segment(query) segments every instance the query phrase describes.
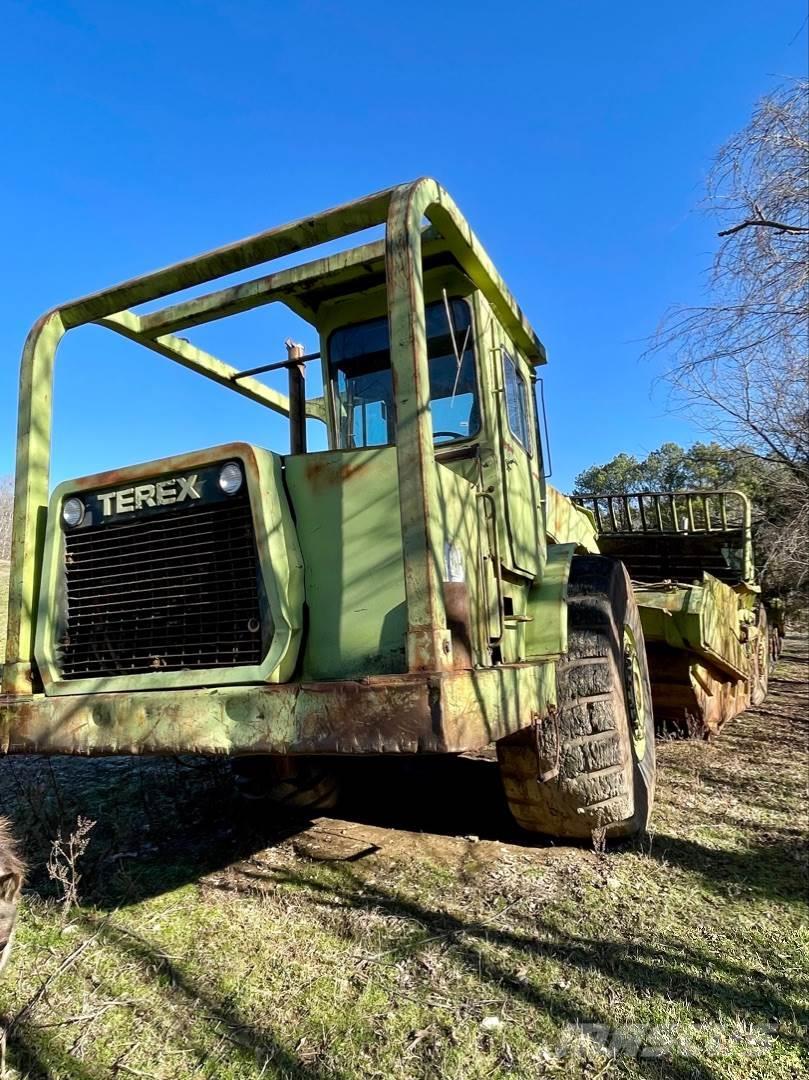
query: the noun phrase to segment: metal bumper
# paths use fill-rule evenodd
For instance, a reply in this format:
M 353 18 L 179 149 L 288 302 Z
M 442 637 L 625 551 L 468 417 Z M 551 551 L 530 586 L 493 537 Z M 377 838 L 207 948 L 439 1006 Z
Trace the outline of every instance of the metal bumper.
M 554 665 L 528 663 L 477 671 L 382 676 L 359 681 L 262 685 L 63 696 L 28 695 L 0 696 L 0 752 L 76 754 L 259 754 L 352 754 L 453 753 L 477 749 L 544 716 L 555 698 Z

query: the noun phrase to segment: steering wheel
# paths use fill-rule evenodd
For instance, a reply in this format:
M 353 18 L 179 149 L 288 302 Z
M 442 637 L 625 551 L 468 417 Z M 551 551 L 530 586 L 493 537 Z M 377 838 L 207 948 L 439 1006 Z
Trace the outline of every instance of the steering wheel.
M 468 437 L 461 433 L 452 431 L 437 431 L 433 432 L 433 439 L 441 438 L 462 439 Z

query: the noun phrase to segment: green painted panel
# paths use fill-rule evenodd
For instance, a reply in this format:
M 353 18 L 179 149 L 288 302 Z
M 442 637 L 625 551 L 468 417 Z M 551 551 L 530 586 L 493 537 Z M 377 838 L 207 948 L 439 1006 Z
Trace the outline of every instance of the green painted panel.
M 405 635 L 407 629 L 400 510 L 395 447 L 385 447 L 290 456 L 285 459 L 285 477 L 305 566 L 305 589 L 308 623 L 302 673 L 304 679 L 348 678 L 405 671 Z
M 592 513 L 574 502 L 551 485 L 547 484 L 545 493 L 548 542 L 562 544 L 573 543 L 579 548 L 595 554 L 599 553 L 596 529 Z
M 740 639 L 740 627 L 746 608 L 733 588 L 704 572 L 701 584 L 690 586 L 674 585 L 664 588 L 649 588 L 635 585 L 635 591 L 646 641 L 664 643 L 674 648 L 690 650 L 711 661 L 731 674 L 746 675 L 748 666 L 747 655 Z
M 566 595 L 572 558 L 575 552 L 575 544 L 548 545 L 548 556 L 542 581 L 531 588 L 528 596 L 527 613 L 532 622 L 526 623 L 526 656 L 531 657 L 562 655 L 567 652 L 568 636 Z

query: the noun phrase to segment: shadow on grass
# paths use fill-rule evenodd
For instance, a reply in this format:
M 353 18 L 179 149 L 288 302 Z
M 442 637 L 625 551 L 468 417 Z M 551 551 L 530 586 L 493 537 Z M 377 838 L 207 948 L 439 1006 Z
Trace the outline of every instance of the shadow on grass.
M 228 998 L 215 996 L 186 974 L 181 967 L 146 939 L 128 929 L 114 926 L 106 919 L 84 914 L 79 920 L 86 931 L 105 945 L 117 949 L 123 961 L 135 961 L 145 979 L 159 979 L 170 987 L 170 994 L 187 1009 L 190 1018 L 202 1017 L 209 1022 L 225 1046 L 212 1054 L 211 1047 L 194 1035 L 190 1024 L 183 1030 L 183 1042 L 187 1057 L 188 1075 L 216 1076 L 222 1068 L 238 1068 L 237 1075 L 254 1076 L 279 1075 L 294 1080 L 341 1080 L 346 1076 L 342 1071 L 306 1063 L 285 1047 L 268 1025 L 259 1026 L 246 1020 Z M 8 1041 L 9 1050 L 17 1069 L 27 1070 L 27 1080 L 49 1080 L 54 1062 L 59 1062 L 60 1075 L 71 1080 L 98 1080 L 112 1076 L 143 1076 L 147 1074 L 120 1064 L 105 1065 L 102 1072 L 64 1053 L 43 1030 L 32 1025 L 24 1025 L 11 1030 Z
M 314 881 L 305 874 L 286 870 L 251 874 L 246 891 L 255 892 L 257 878 L 263 877 L 268 885 L 308 890 L 311 901 L 328 913 L 353 912 L 359 919 L 336 918 L 330 928 L 361 950 L 366 947 L 361 914 L 375 912 L 412 924 L 413 934 L 404 945 L 398 935 L 392 943 L 390 961 L 393 966 L 404 957 L 414 958 L 437 941 L 442 942 L 456 968 L 473 977 L 485 992 L 519 1000 L 561 1025 L 599 1024 L 611 1029 L 616 1020 L 608 1011 L 580 998 L 575 989 L 531 980 L 525 975 L 526 965 L 540 957 L 579 969 L 584 987 L 588 976 L 601 976 L 622 985 L 631 997 L 654 996 L 687 1000 L 704 1022 L 715 1021 L 717 1015 L 736 1016 L 741 1012 L 765 1025 L 775 1018 L 802 1023 L 809 1023 L 809 1016 L 797 1006 L 806 984 L 778 975 L 769 977 L 697 947 L 683 948 L 679 942 L 667 948 L 564 931 L 550 918 L 532 919 L 528 929 L 505 927 L 442 911 L 370 883 L 345 864 L 334 865 L 331 882 Z M 108 940 L 142 963 L 145 971 L 160 970 L 191 1004 L 200 1001 L 216 1020 L 244 1038 L 246 1058 L 283 1063 L 269 1033 L 244 1024 L 230 1004 L 212 1002 L 181 970 L 140 937 L 111 928 L 105 932 Z M 693 1050 L 661 1061 L 638 1062 L 639 1074 L 676 1080 L 715 1080 L 719 1074 L 696 1045 Z M 96 929 L 99 922 L 90 918 L 87 929 Z
M 63 759 L 0 761 L 14 783 L 4 782 L 0 813 L 7 813 L 15 823 L 31 865 L 30 887 L 45 898 L 55 893 L 44 869 L 53 837 L 70 835 L 79 814 L 96 822 L 88 853 L 83 862 L 81 895 L 85 902 L 101 908 L 119 907 L 176 889 L 306 830 L 312 820 L 264 802 L 244 801 L 236 795 L 227 760 L 184 762 L 144 758 L 87 760 Z M 526 847 L 551 846 L 551 842 L 520 832 L 511 820 L 503 798 L 495 761 L 459 758 L 401 761 L 379 759 L 344 763 L 340 818 L 362 824 L 452 836 L 470 835 Z M 747 890 L 776 901 L 798 900 L 807 893 L 806 852 L 801 829 L 774 828 L 752 832 L 746 850 L 713 849 L 693 839 L 656 834 L 650 857 L 700 874 L 709 889 L 723 893 Z M 701 784 L 716 788 L 716 809 L 685 810 L 686 815 L 702 814 L 707 826 L 729 816 L 721 792 L 735 793 L 742 807 L 749 794 L 744 777 L 704 775 Z M 730 813 L 729 822 L 737 831 L 740 825 Z
M 706 1023 L 743 1014 L 765 1025 L 775 1018 L 807 1024 L 809 1015 L 799 1011 L 801 985 L 785 977 L 756 972 L 698 947 L 656 946 L 566 931 L 546 916 L 532 919 L 529 926 L 505 927 L 440 910 L 370 883 L 346 864 L 333 865 L 327 883 L 288 869 L 250 873 L 210 887 L 253 896 L 261 879 L 271 891 L 283 886 L 308 894 L 308 902 L 319 908 L 330 929 L 362 950 L 368 948 L 361 917 L 365 912 L 390 916 L 398 929 L 390 946 L 390 964 L 416 958 L 439 941 L 457 970 L 474 978 L 487 995 L 518 999 L 561 1025 L 593 1024 L 611 1028 L 616 1018 L 581 997 L 576 987 L 530 980 L 525 966 L 539 957 L 576 968 L 582 974 L 581 987 L 587 987 L 587 975 L 604 977 L 623 986 L 631 997 L 687 1000 L 693 1012 Z M 228 1044 L 217 1058 L 222 1067 L 259 1071 L 271 1065 L 275 1074 L 303 1080 L 340 1080 L 344 1072 L 302 1062 L 284 1045 L 270 1025 L 247 1021 L 227 995 L 216 995 L 149 939 L 97 915 L 87 914 L 80 917 L 84 930 L 120 954 L 122 963 L 136 962 L 143 978 L 161 980 L 172 996 L 172 1007 L 185 1009 L 190 1017 L 207 1019 Z M 33 1080 L 50 1077 L 48 1061 L 59 1061 L 60 1075 L 73 1080 L 101 1080 L 102 1073 L 58 1051 L 47 1032 L 32 1026 L 19 1026 L 8 1039 L 13 1061 Z M 727 1074 L 716 1070 L 698 1046 L 685 1053 L 681 1044 L 678 1056 L 635 1063 L 639 1075 L 680 1080 L 715 1080 Z M 194 1036 L 190 1023 L 183 1036 L 191 1065 L 212 1064 L 210 1047 Z M 403 919 L 412 930 L 403 943 L 400 934 Z M 389 960 L 384 950 L 374 954 L 373 963 Z M 346 911 L 358 916 L 357 920 L 335 917 Z M 783 1042 L 793 1042 L 791 1036 L 778 1035 Z
M 126 1065 L 107 1067 L 92 1067 L 74 1057 L 66 1058 L 54 1041 L 33 1025 L 21 1025 L 9 1035 L 7 1043 L 10 1061 L 26 1080 L 53 1080 L 53 1062 L 59 1061 L 59 1077 L 65 1080 L 107 1080 L 111 1077 L 150 1076 L 155 1074 L 126 1069 Z M 341 1080 L 346 1074 L 331 1069 L 325 1070 L 305 1064 L 275 1042 L 268 1033 L 242 1025 L 238 1030 L 242 1044 L 235 1046 L 224 1060 L 220 1056 L 223 1066 L 249 1068 L 250 1072 L 240 1071 L 238 1075 L 251 1076 L 281 1076 L 288 1080 Z M 207 1054 L 205 1048 L 199 1047 L 199 1057 L 196 1063 L 188 1062 L 195 1070 L 187 1075 L 216 1077 L 217 1072 L 201 1071 Z M 267 1074 L 265 1066 L 270 1064 L 276 1071 Z M 234 1042 L 234 1037 L 230 1034 L 229 1041 Z
M 255 892 L 257 879 L 264 878 L 269 886 L 289 885 L 312 892 L 318 903 L 332 910 L 353 909 L 382 912 L 416 923 L 425 930 L 424 940 L 447 939 L 471 973 L 490 963 L 476 946 L 492 943 L 514 951 L 514 957 L 544 955 L 622 982 L 631 988 L 670 995 L 700 1003 L 709 1014 L 718 1005 L 730 1013 L 740 1008 L 767 1021 L 776 1013 L 809 1024 L 809 1012 L 785 996 L 792 993 L 798 997 L 809 989 L 809 976 L 798 981 L 778 974 L 765 976 L 778 990 L 751 982 L 765 975 L 696 947 L 686 948 L 678 941 L 670 947 L 651 947 L 639 941 L 614 940 L 563 932 L 550 918 L 532 917 L 533 931 L 504 928 L 437 910 L 370 884 L 345 864 L 333 864 L 334 881 L 325 883 L 293 871 L 251 871 L 244 892 Z M 571 1021 L 567 995 L 531 985 L 495 965 L 491 971 L 491 982 L 502 984 L 531 1004 Z M 212 887 L 239 893 L 241 886 L 218 883 Z M 413 940 L 414 951 L 420 949 L 420 939 Z M 347 924 L 338 922 L 337 929 Z
M 807 871 L 807 845 L 805 833 L 797 829 L 776 829 L 750 842 L 749 846 L 743 850 L 712 849 L 694 840 L 657 834 L 650 855 L 654 859 L 700 875 L 706 888 L 713 892 L 733 896 L 749 892 L 777 902 L 805 901 L 809 893 L 809 875 Z
M 54 1066 L 64 1058 L 64 1053 L 55 1044 L 52 1038 L 45 1034 L 43 1030 L 33 1025 L 20 1023 L 7 1036 L 7 1047 L 11 1064 L 28 1080 L 52 1080 Z M 67 1070 L 61 1074 L 73 1080 L 101 1080 L 101 1073 L 75 1060 L 67 1064 Z

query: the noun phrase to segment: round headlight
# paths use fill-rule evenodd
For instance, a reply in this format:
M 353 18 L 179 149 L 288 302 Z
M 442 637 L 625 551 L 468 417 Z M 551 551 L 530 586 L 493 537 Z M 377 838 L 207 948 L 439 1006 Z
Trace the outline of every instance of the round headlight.
M 84 517 L 85 511 L 85 507 L 81 500 L 75 497 L 71 497 L 64 501 L 62 508 L 62 517 L 65 524 L 69 527 L 74 527 L 81 523 Z
M 229 462 L 222 467 L 219 476 L 219 485 L 222 491 L 229 495 L 233 495 L 241 488 L 243 481 L 243 473 L 239 464 L 235 462 Z

